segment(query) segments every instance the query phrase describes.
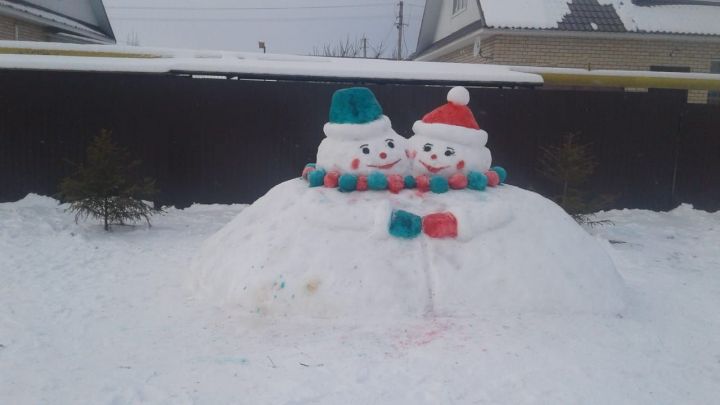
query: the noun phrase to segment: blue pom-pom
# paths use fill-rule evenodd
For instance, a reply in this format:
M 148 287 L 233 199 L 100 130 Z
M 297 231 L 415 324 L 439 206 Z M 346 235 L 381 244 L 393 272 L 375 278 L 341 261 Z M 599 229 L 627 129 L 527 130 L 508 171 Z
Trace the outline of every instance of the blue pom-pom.
M 404 187 L 407 189 L 412 189 L 416 187 L 417 185 L 416 179 L 413 176 L 409 175 L 404 178 Z
M 350 174 L 344 174 L 339 177 L 338 188 L 339 186 L 339 191 L 344 192 L 351 192 L 356 190 L 358 178 L 356 175 Z
M 389 228 L 389 233 L 393 236 L 404 239 L 411 239 L 417 237 L 422 232 L 422 219 L 421 217 L 406 211 L 400 210 L 392 211 Z
M 310 187 L 318 187 L 323 185 L 324 183 L 324 178 L 326 174 L 325 170 L 321 169 L 318 169 L 313 171 L 308 174 L 308 182 Z
M 433 176 L 430 180 L 430 190 L 435 193 L 446 193 L 449 189 L 449 184 L 447 179 L 443 177 L 439 176 Z
M 475 190 L 482 191 L 486 189 L 488 182 L 487 176 L 480 172 L 470 171 L 467 176 L 468 184 L 467 188 Z
M 316 163 L 309 163 L 305 165 L 306 169 L 308 167 L 316 168 Z
M 369 174 L 367 178 L 368 188 L 371 190 L 383 190 L 387 189 L 388 183 L 387 177 L 381 172 L 376 171 Z
M 495 166 L 490 169 L 498 174 L 500 181 L 500 183 L 504 183 L 507 177 L 507 171 L 503 168 L 499 166 Z

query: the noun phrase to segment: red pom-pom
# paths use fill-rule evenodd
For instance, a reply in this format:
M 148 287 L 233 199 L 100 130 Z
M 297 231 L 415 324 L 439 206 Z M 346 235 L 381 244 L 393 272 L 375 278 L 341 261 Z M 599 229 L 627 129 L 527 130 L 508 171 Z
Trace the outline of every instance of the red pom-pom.
M 310 173 L 316 170 L 315 168 L 316 167 L 308 166 L 303 169 L 302 176 L 303 179 L 307 180 L 309 173 Z
M 396 175 L 390 175 L 387 177 L 388 181 L 388 187 L 389 191 L 396 194 L 400 192 L 404 187 L 404 178 L 400 175 L 394 174 Z
M 436 238 L 455 238 L 458 234 L 458 225 L 457 220 L 452 213 L 447 212 L 445 213 L 436 213 L 425 216 L 422 220 L 422 226 L 423 230 L 429 237 Z
M 330 188 L 334 188 L 338 187 L 338 180 L 339 182 L 340 173 L 333 171 L 331 171 L 326 174 L 324 178 L 324 186 Z
M 467 187 L 468 183 L 467 177 L 464 174 L 460 173 L 456 173 L 451 176 L 450 177 L 448 181 L 451 188 L 456 190 L 460 189 L 464 189 Z
M 430 188 L 430 184 L 429 177 L 425 175 L 421 175 L 416 177 L 416 181 L 417 189 L 422 192 L 430 191 L 429 190 Z
M 485 174 L 488 179 L 488 186 L 494 187 L 500 184 L 500 178 L 498 174 L 494 171 L 490 170 L 485 173 Z
M 363 175 L 359 175 L 357 181 L 356 190 L 359 191 L 365 191 L 368 189 L 368 185 L 367 176 Z

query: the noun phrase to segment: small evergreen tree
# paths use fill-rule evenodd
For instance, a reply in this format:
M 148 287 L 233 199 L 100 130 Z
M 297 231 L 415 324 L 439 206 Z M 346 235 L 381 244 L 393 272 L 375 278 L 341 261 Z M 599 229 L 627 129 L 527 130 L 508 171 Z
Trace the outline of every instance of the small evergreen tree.
M 558 186 L 560 190 L 559 194 L 554 196 L 554 200 L 579 223 L 592 226 L 606 224 L 610 221 L 594 221 L 591 216 L 586 213 L 599 208 L 611 198 L 604 196 L 602 198 L 589 201 L 582 187 L 596 169 L 597 163 L 590 150 L 590 145 L 576 142 L 575 134 L 571 133 L 565 136 L 561 144 L 547 147 L 541 147 L 540 172 L 544 177 Z
M 93 139 L 87 150 L 86 163 L 79 166 L 74 174 L 61 181 L 59 197 L 70 204 L 68 210 L 75 213 L 75 221 L 90 217 L 104 220 L 104 230 L 109 231 L 110 224 L 116 223 L 123 224 L 127 221 L 135 222 L 144 219 L 150 227 L 150 218 L 154 213 L 153 208 L 142 200 L 151 199 L 157 192 L 154 180 L 148 178 L 140 179 L 134 176 L 135 169 L 142 163 L 138 160 L 131 160 L 127 151 L 113 142 L 110 131 L 102 130 L 101 134 Z

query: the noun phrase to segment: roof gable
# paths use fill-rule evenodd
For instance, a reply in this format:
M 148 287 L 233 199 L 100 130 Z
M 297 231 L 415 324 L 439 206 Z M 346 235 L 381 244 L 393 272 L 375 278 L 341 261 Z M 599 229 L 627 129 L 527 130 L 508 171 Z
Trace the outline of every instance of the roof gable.
M 47 0 L 0 0 L 0 7 L 10 12 L 19 13 L 20 18 L 27 17 L 48 23 L 62 30 L 69 30 L 75 34 L 92 36 L 114 41 L 115 37 L 103 4 L 101 0 L 73 0 L 69 1 Z

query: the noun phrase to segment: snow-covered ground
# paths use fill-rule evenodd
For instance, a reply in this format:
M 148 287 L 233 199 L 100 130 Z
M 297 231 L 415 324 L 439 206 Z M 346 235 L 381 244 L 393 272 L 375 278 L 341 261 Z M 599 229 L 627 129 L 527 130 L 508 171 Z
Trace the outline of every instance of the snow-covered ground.
M 17 404 L 156 404 L 223 404 L 227 403 L 348 404 L 596 403 L 713 404 L 720 395 L 720 237 L 720 214 L 698 211 L 684 205 L 669 213 L 630 210 L 599 213 L 599 218 L 612 220 L 616 225 L 592 230 L 598 238 L 615 242 L 604 244 L 630 288 L 628 308 L 621 314 L 610 316 L 551 314 L 501 314 L 489 312 L 475 317 L 382 321 L 271 319 L 245 316 L 239 311 L 212 308 L 195 301 L 183 286 L 183 274 L 203 242 L 240 212 L 243 206 L 194 206 L 155 218 L 153 227 L 116 227 L 109 234 L 93 223 L 74 224 L 72 216 L 48 197 L 30 196 L 21 201 L 0 206 L 0 403 Z

